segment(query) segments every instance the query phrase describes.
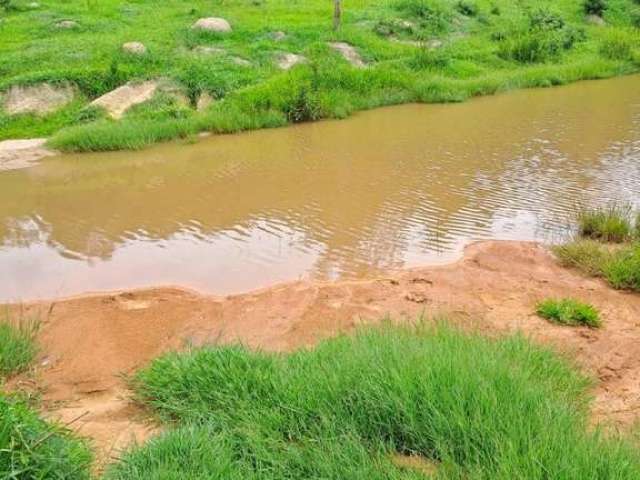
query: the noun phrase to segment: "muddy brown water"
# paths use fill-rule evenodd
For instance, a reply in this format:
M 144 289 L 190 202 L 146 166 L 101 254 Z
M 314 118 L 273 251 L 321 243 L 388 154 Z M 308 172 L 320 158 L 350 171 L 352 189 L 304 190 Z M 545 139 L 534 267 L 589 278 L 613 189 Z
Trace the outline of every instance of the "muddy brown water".
M 343 121 L 331 121 L 234 135 L 210 137 L 192 145 L 164 144 L 144 151 L 56 156 L 32 168 L 0 173 L 0 302 L 57 297 L 85 292 L 171 284 L 222 294 L 244 291 L 276 282 L 301 278 L 333 279 L 377 275 L 386 270 L 454 260 L 469 241 L 482 239 L 553 240 L 565 235 L 571 212 L 581 203 L 605 203 L 613 200 L 640 203 L 640 76 L 632 76 L 610 80 L 580 83 L 560 88 L 521 91 L 450 105 L 406 105 L 365 112 Z

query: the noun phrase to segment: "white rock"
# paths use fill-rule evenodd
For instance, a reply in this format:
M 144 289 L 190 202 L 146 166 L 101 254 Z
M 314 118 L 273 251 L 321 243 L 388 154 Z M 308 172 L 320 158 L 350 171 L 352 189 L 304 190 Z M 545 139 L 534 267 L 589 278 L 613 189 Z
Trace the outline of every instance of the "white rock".
M 121 118 L 128 109 L 135 105 L 142 103 L 151 99 L 158 88 L 158 82 L 154 81 L 147 81 L 139 83 L 128 83 L 94 100 L 91 105 L 104 108 L 111 117 L 115 119 Z
M 366 67 L 366 65 L 355 48 L 351 45 L 347 43 L 343 42 L 330 42 L 329 45 L 330 47 L 338 52 L 353 66 L 358 68 L 362 68 Z
M 140 42 L 133 41 L 135 42 L 127 42 L 122 45 L 122 50 L 127 53 L 135 55 L 142 55 L 146 54 L 147 50 L 146 46 Z
M 232 62 L 239 66 L 248 67 L 252 65 L 253 64 L 249 61 L 243 58 L 239 57 L 232 57 Z
M 4 105 L 4 109 L 9 115 L 29 113 L 44 114 L 54 111 L 72 101 L 76 91 L 74 87 L 69 84 L 55 85 L 45 83 L 35 85 L 11 87 L 5 96 Z
M 198 99 L 196 107 L 198 111 L 202 111 L 207 109 L 214 101 L 214 98 L 207 92 L 203 92 Z
M 221 48 L 206 46 L 196 46 L 193 50 L 194 53 L 205 55 L 222 55 L 227 54 L 225 50 Z
M 70 20 L 64 20 L 60 21 L 55 24 L 56 28 L 61 29 L 74 29 L 78 27 L 78 23 L 76 21 Z
M 283 53 L 278 56 L 276 60 L 278 67 L 284 70 L 289 70 L 294 66 L 301 63 L 306 63 L 307 61 L 306 57 L 297 54 L 289 53 Z
M 222 33 L 228 33 L 232 31 L 231 26 L 228 21 L 222 18 L 214 17 L 210 17 L 208 18 L 202 18 L 196 21 L 196 22 L 191 28 L 207 31 Z
M 0 141 L 0 171 L 24 168 L 31 166 L 44 157 L 53 155 L 56 153 L 50 150 L 45 147 L 46 139 L 42 138 L 26 139 Z

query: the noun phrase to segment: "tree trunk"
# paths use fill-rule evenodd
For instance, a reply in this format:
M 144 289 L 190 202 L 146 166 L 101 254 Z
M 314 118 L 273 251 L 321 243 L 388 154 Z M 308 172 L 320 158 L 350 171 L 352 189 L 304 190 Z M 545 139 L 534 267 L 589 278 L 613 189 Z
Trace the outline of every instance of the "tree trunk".
M 338 30 L 340 28 L 341 22 L 341 16 L 342 12 L 341 7 L 341 0 L 334 0 L 334 5 L 333 26 L 334 30 Z

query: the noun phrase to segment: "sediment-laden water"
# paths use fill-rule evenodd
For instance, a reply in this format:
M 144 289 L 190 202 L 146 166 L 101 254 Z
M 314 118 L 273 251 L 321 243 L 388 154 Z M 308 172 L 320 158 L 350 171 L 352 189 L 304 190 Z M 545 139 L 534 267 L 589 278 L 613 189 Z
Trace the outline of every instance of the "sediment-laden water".
M 582 203 L 604 203 L 614 200 L 640 204 L 640 77 L 634 76 L 551 89 L 522 91 L 450 105 L 406 105 L 361 113 L 349 119 L 204 139 L 193 145 L 161 145 L 145 151 L 57 156 L 28 169 L 0 173 L 0 301 L 55 297 L 91 291 L 174 284 L 214 293 L 236 292 L 303 277 L 328 278 L 374 275 L 384 270 L 453 260 L 467 242 L 479 239 L 553 240 L 562 237 L 574 209 Z

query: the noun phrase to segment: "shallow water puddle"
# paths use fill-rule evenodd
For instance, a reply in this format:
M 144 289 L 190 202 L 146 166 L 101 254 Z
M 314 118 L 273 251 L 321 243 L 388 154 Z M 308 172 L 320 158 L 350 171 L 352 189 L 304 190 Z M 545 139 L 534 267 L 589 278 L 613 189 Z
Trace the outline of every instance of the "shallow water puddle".
M 615 200 L 640 202 L 640 77 L 634 76 L 552 89 L 523 91 L 452 105 L 406 105 L 361 113 L 350 119 L 210 138 L 193 145 L 162 145 L 145 151 L 58 156 L 26 170 L 0 172 L 0 300 L 20 300 L 153 285 L 176 284 L 214 293 L 231 293 L 303 277 L 326 278 L 368 276 L 389 269 L 453 260 L 468 241 L 479 239 L 554 240 L 566 232 L 567 221 L 577 203 Z

